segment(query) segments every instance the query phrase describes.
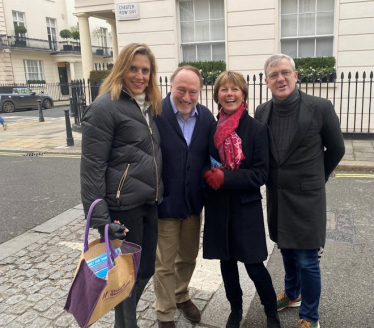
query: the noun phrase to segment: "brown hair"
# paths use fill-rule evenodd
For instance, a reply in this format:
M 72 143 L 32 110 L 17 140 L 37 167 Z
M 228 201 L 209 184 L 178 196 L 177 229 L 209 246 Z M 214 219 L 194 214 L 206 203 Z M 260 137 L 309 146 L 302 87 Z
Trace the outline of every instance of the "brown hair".
M 182 70 L 188 70 L 193 72 L 198 76 L 200 83 L 200 89 L 202 89 L 204 84 L 203 85 L 203 80 L 199 70 L 195 67 L 194 66 L 186 65 L 187 66 L 182 66 L 177 68 L 172 75 L 170 79 L 170 83 L 172 84 L 174 79 L 175 79 L 176 75 Z
M 222 85 L 229 83 L 231 83 L 239 87 L 243 94 L 244 102 L 245 103 L 247 102 L 248 94 L 248 87 L 246 82 L 243 76 L 240 74 L 236 72 L 230 71 L 224 71 L 219 75 L 215 81 L 214 86 L 214 100 L 217 104 L 219 103 L 218 99 L 218 95 L 219 89 Z
M 154 115 L 161 113 L 161 94 L 157 82 L 157 69 L 155 57 L 149 47 L 145 44 L 135 43 L 131 43 L 123 48 L 114 64 L 110 73 L 100 86 L 98 97 L 108 92 L 109 92 L 112 100 L 118 100 L 120 96 L 122 88 L 124 85 L 124 78 L 125 74 L 129 69 L 136 54 L 147 55 L 151 65 L 149 84 L 145 90 L 146 95 L 146 99 L 150 104 Z M 127 91 L 131 94 L 130 90 Z

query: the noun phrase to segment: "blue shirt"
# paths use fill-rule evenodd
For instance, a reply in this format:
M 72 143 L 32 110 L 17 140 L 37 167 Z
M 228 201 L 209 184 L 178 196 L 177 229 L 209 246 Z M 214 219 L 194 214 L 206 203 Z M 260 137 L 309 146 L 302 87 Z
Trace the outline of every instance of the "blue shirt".
M 195 106 L 187 120 L 185 120 L 181 113 L 180 114 L 178 110 L 170 97 L 170 101 L 174 112 L 176 116 L 177 120 L 182 132 L 188 146 L 190 145 L 193 133 L 197 118 L 198 112 Z

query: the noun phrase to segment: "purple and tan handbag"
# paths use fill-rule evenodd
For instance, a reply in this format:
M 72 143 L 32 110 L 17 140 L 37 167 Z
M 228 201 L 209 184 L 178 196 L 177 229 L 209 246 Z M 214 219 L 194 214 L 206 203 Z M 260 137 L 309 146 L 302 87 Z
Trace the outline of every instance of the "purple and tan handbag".
M 102 200 L 100 198 L 92 203 L 88 213 L 87 218 L 84 241 L 84 249 L 82 253 L 76 270 L 74 279 L 68 295 L 64 310 L 72 314 L 75 318 L 79 326 L 83 328 L 88 327 L 94 323 L 121 302 L 130 296 L 135 283 L 140 262 L 141 252 L 141 246 L 121 240 L 114 240 L 110 241 L 108 237 L 108 226 L 106 224 L 104 240 L 97 239 L 88 244 L 88 236 L 91 216 L 94 206 Z M 105 259 L 104 263 L 106 275 L 101 279 L 87 263 L 90 263 L 97 258 Z M 117 254 L 118 247 L 121 254 Z

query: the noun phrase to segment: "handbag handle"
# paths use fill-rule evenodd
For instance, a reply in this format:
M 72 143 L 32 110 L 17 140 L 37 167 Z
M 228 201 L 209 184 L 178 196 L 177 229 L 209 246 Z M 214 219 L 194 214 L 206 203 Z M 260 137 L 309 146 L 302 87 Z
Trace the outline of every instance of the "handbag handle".
M 110 254 L 112 254 L 113 260 L 117 258 L 118 256 L 118 255 L 113 246 L 110 242 L 108 234 L 109 226 L 109 224 L 106 224 L 105 227 L 105 242 L 107 257 L 107 265 L 108 271 L 113 267 L 112 262 L 110 259 Z
M 88 247 L 88 237 L 90 225 L 91 218 L 93 210 L 97 203 L 98 203 L 103 200 L 101 199 L 96 199 L 91 205 L 88 212 L 86 220 L 87 220 L 86 224 L 84 242 L 84 252 L 87 252 L 89 248 Z M 105 235 L 105 242 L 106 246 L 107 254 L 108 255 L 109 249 L 113 256 L 114 259 L 118 256 L 116 251 L 114 249 L 113 245 L 109 242 L 108 231 L 109 226 L 107 223 L 105 227 L 105 232 L 104 237 Z M 109 259 L 109 255 L 108 258 L 108 264 L 110 261 Z M 111 268 L 113 264 L 110 263 Z

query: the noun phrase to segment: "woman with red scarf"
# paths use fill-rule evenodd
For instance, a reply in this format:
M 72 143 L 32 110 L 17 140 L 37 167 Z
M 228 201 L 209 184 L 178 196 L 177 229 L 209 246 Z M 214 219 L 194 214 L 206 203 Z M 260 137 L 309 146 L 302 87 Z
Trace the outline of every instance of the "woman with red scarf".
M 243 262 L 249 276 L 254 283 L 267 317 L 267 328 L 281 328 L 277 312 L 277 305 L 276 296 L 269 273 L 263 263 L 268 255 L 267 251 L 260 188 L 267 181 L 269 164 L 269 147 L 266 127 L 251 117 L 248 113 L 246 106 L 248 91 L 247 85 L 242 75 L 229 71 L 225 71 L 218 76 L 214 85 L 214 100 L 219 106 L 218 121 L 212 125 L 209 148 L 211 164 L 211 168 L 206 168 L 203 176 L 206 184 L 204 191 L 205 199 L 205 222 L 203 242 L 203 256 L 207 259 L 219 259 L 227 298 L 230 304 L 231 311 L 225 328 L 239 328 L 243 313 L 242 290 L 240 286 L 237 262 Z

